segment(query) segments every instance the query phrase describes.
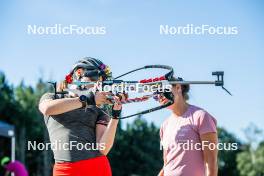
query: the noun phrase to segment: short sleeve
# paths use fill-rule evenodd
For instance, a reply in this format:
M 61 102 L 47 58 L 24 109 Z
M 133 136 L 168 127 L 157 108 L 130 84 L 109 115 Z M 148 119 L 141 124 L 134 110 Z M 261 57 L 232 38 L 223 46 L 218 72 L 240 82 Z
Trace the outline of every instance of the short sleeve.
M 100 109 L 98 107 L 98 115 L 97 119 L 96 124 L 99 124 L 107 126 L 110 120 L 110 117 L 104 112 Z
M 208 112 L 204 111 L 202 111 L 198 120 L 198 131 L 200 135 L 212 132 L 217 132 L 217 128 L 216 127 L 217 123 L 215 118 L 211 116 Z
M 53 93 L 45 93 L 45 95 L 44 93 L 40 99 L 39 104 L 47 100 L 54 100 L 55 98 L 55 94 Z M 45 116 L 44 114 L 44 118 L 45 124 L 48 124 L 49 118 L 49 116 Z
M 52 100 L 56 98 L 55 97 L 54 93 L 45 93 L 45 95 L 44 93 L 40 99 L 39 104 L 43 102 L 44 101 L 48 100 Z

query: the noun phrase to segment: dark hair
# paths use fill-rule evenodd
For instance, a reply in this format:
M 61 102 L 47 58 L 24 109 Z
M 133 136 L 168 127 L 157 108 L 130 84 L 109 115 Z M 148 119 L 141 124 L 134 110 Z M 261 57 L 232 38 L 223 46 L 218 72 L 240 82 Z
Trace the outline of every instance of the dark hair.
M 188 100 L 189 98 L 189 97 L 188 93 L 190 89 L 190 85 L 188 84 L 182 84 L 181 87 L 182 91 L 182 95 L 185 100 Z M 177 77 L 173 77 L 169 80 L 172 81 L 185 81 L 181 78 L 179 77 L 175 78 Z

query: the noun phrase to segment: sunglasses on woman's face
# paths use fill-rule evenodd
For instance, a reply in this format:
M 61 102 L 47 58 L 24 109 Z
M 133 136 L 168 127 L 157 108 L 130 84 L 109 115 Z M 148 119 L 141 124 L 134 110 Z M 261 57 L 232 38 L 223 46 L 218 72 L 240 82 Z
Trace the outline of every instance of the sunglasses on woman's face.
M 80 76 L 79 79 L 80 82 L 92 82 L 96 83 L 98 80 L 98 78 L 97 77 L 93 78 L 94 77 L 88 77 Z M 86 90 L 91 88 L 95 85 L 91 84 L 88 84 L 84 85 L 80 85 L 79 88 L 81 90 Z

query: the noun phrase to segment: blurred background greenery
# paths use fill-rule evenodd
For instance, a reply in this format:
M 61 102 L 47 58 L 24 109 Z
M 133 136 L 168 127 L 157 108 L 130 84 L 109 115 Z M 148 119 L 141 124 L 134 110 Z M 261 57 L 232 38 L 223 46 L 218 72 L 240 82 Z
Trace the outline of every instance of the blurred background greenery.
M 16 158 L 25 164 L 31 176 L 46 176 L 51 175 L 53 161 L 52 151 L 39 151 L 27 150 L 27 141 L 49 142 L 47 131 L 42 116 L 38 110 L 38 101 L 42 94 L 48 91 L 52 91 L 51 87 L 40 78 L 38 82 L 34 87 L 25 85 L 23 81 L 17 86 L 12 86 L 6 79 L 4 73 L 0 73 L 0 120 L 14 125 L 16 130 Z M 131 175 L 150 176 L 156 175 L 162 167 L 162 152 L 160 149 L 159 128 L 152 123 L 148 123 L 143 117 L 138 117 L 131 123 L 124 125 L 120 121 L 114 147 L 109 155 L 111 165 L 114 176 L 127 176 Z M 264 141 L 260 142 L 257 139 L 263 134 L 261 130 L 257 128 L 254 124 L 249 124 L 248 128 L 244 130 L 247 141 L 242 141 L 232 134 L 226 129 L 219 127 L 218 129 L 219 141 L 225 143 L 238 143 L 239 149 L 234 151 L 229 151 L 225 150 L 219 151 L 219 176 L 260 176 L 264 175 Z M 0 157 L 6 155 L 10 155 L 10 142 L 3 137 L 0 137 L 1 150 L 0 151 Z M 0 175 L 3 175 L 3 168 L 1 168 Z

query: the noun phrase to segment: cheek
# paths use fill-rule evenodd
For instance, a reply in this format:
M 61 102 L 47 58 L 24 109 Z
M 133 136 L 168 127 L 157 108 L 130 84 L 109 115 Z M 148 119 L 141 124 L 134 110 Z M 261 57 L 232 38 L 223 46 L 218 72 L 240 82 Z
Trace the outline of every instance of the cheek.
M 174 88 L 173 86 L 172 91 L 173 95 L 176 96 L 178 92 L 175 86 Z

